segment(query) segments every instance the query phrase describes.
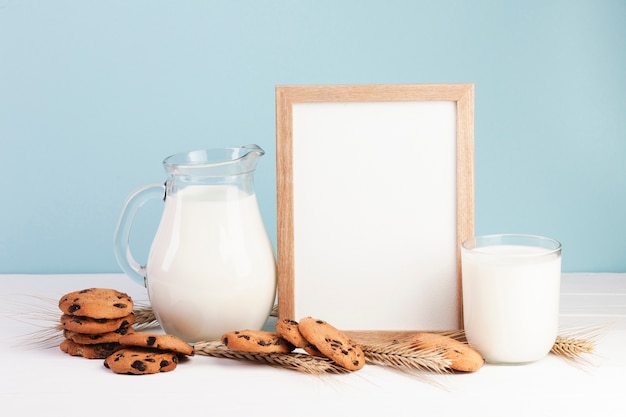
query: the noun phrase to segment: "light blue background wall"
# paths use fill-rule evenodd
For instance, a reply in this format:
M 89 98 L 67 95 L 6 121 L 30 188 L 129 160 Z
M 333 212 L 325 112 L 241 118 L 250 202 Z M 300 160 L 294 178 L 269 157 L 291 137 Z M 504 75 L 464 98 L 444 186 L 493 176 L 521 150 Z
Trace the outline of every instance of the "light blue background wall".
M 281 84 L 434 83 L 475 82 L 476 234 L 511 232 L 541 234 L 559 239 L 564 247 L 564 271 L 626 271 L 626 2 L 622 0 L 504 1 L 295 0 L 253 1 L 60 0 L 38 1 L 0 0 L 0 273 L 120 272 L 111 249 L 113 232 L 123 200 L 136 186 L 165 179 L 160 161 L 172 153 L 198 148 L 257 143 L 267 151 L 257 173 L 257 193 L 270 235 L 276 242 L 274 85 Z M 132 239 L 139 258 L 145 256 L 161 207 L 157 203 L 147 206 Z

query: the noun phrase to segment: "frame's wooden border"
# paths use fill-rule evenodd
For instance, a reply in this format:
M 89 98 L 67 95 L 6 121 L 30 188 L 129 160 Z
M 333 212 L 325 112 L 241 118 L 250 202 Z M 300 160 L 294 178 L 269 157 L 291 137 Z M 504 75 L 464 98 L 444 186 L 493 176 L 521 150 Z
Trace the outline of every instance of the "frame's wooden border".
M 409 85 L 356 85 L 276 86 L 276 113 L 277 191 L 278 233 L 277 237 L 278 253 L 278 318 L 295 318 L 294 289 L 294 252 L 293 147 L 293 119 L 292 107 L 295 103 L 324 102 L 348 102 L 451 101 L 456 103 L 457 116 L 456 125 L 457 169 L 456 173 L 457 225 L 457 279 L 458 327 L 463 328 L 462 311 L 462 300 L 460 243 L 474 234 L 474 185 L 473 181 L 474 161 L 474 84 L 413 84 Z

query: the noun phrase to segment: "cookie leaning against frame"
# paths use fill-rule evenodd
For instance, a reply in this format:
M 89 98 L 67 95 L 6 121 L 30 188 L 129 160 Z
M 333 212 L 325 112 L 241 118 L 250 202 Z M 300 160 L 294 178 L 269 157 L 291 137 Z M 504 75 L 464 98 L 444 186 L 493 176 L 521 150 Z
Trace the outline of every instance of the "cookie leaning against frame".
M 345 334 L 325 321 L 309 317 L 299 320 L 299 329 L 304 338 L 312 344 L 325 356 L 329 358 L 339 365 L 349 370 L 359 370 L 365 365 L 365 357 L 364 353 L 359 345 Z
M 132 313 L 134 308 L 134 304 L 132 298 L 127 294 L 113 289 L 103 288 L 89 288 L 78 291 L 71 292 L 60 298 L 58 305 L 61 311 L 66 314 L 81 316 L 100 319 L 115 319 L 125 317 Z
M 298 326 L 298 322 L 292 319 L 285 318 L 276 322 L 275 327 L 276 331 L 281 337 L 285 339 L 292 344 L 297 348 L 302 348 L 309 344 L 309 343 L 302 335 L 299 330 Z
M 297 348 L 301 348 L 311 355 L 318 356 L 325 356 L 312 344 L 303 337 L 300 331 L 298 322 L 292 319 L 285 318 L 279 321 L 275 324 L 276 332 L 283 338 L 292 344 Z

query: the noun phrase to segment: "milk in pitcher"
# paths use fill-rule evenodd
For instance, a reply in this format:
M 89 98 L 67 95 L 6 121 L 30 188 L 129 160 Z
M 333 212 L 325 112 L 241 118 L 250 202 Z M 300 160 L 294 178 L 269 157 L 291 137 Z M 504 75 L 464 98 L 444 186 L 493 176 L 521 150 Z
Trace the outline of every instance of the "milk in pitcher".
M 256 196 L 231 185 L 188 186 L 178 192 L 167 196 L 162 218 L 149 254 L 146 270 L 150 301 L 160 324 L 168 332 L 191 342 L 218 339 L 225 332 L 242 329 L 261 329 L 272 308 L 274 286 L 267 284 L 275 281 L 276 268 L 272 247 L 264 227 L 257 205 Z

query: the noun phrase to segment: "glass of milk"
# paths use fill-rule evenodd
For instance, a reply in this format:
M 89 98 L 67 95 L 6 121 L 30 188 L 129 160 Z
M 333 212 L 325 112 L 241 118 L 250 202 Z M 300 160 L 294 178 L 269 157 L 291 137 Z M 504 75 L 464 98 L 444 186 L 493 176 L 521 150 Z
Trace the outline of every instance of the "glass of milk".
M 527 235 L 502 234 L 475 237 L 463 242 L 461 247 L 464 330 L 469 344 L 480 353 L 488 363 L 511 364 L 522 364 L 536 361 L 546 356 L 554 345 L 558 332 L 559 302 L 561 267 L 561 244 L 557 241 L 546 237 Z

